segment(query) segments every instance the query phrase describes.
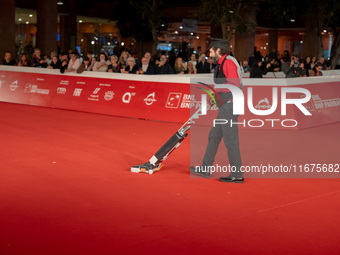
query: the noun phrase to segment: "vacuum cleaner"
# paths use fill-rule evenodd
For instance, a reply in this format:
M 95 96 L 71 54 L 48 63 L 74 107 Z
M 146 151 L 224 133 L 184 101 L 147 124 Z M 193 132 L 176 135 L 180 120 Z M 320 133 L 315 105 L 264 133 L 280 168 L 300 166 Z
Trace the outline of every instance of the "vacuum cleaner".
M 140 165 L 136 165 L 131 167 L 131 172 L 136 173 L 141 173 L 139 172 L 152 174 L 155 172 L 160 170 L 162 166 L 162 162 L 177 148 L 178 148 L 186 137 L 187 137 L 188 133 L 187 133 L 191 126 L 190 125 L 194 123 L 194 119 L 198 119 L 201 111 L 201 106 L 189 119 L 188 121 L 184 123 L 182 127 L 151 157 L 150 161 Z

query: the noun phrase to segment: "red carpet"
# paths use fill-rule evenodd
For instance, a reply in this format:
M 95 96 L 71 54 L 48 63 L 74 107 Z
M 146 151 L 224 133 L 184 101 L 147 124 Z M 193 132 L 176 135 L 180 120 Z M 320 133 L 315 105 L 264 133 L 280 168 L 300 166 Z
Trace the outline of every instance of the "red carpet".
M 189 169 L 189 138 L 168 158 L 160 172 L 151 175 L 130 173 L 130 166 L 147 161 L 172 134 L 179 128 L 180 124 L 156 122 L 4 103 L 0 103 L 0 160 L 0 254 L 185 254 L 338 254 L 340 230 L 340 179 L 262 179 L 248 178 L 244 184 L 226 184 L 213 179 L 190 178 Z M 278 160 L 282 163 L 301 162 L 300 145 L 289 146 L 290 141 L 309 141 L 308 145 L 318 149 L 303 158 L 304 163 L 339 161 L 340 123 L 311 129 L 278 133 L 281 141 L 284 145 L 273 151 L 272 132 L 241 130 L 240 139 L 243 161 L 249 164 L 257 161 L 260 154 L 265 153 L 271 161 Z M 256 140 L 262 137 L 260 146 Z

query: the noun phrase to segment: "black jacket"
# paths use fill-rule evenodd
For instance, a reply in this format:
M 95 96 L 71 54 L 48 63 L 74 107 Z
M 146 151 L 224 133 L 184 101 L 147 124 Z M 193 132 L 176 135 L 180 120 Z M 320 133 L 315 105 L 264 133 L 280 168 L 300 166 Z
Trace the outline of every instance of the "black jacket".
M 210 67 L 210 62 L 209 64 L 206 60 L 204 63 L 200 62 L 196 65 L 197 73 L 209 73 L 211 72 Z
M 267 68 L 264 69 L 258 66 L 253 66 L 253 67 L 250 72 L 250 78 L 263 78 L 263 75 L 267 74 L 268 70 Z
M 164 65 L 160 67 L 157 65 L 155 65 L 155 74 L 174 74 L 174 72 L 169 63 L 165 63 Z
M 147 71 L 146 69 L 146 73 L 145 71 L 144 74 L 148 74 L 148 75 L 156 73 L 154 71 L 154 69 L 152 65 L 150 65 L 150 62 L 148 65 Z M 140 67 L 139 65 L 139 70 L 143 69 L 142 68 L 142 64 Z

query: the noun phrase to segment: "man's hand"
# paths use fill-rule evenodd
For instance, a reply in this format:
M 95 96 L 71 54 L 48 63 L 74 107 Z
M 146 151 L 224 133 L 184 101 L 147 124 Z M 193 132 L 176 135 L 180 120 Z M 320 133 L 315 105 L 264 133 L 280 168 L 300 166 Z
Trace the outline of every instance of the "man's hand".
M 62 67 L 63 66 L 67 65 L 67 61 L 65 61 L 62 63 Z
M 49 69 L 53 69 L 53 67 L 51 66 L 46 67 Z

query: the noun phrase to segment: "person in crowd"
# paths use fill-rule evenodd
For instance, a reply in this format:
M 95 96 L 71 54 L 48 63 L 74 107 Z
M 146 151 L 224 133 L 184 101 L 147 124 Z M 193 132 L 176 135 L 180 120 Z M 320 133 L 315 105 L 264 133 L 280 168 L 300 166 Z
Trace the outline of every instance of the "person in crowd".
M 153 68 L 155 64 L 155 63 L 151 58 L 151 53 L 150 52 L 146 52 L 144 55 L 144 57 L 146 57 L 148 61 L 148 64 L 152 66 Z
M 46 61 L 47 66 L 48 66 L 52 63 L 53 57 L 54 56 L 58 56 L 57 52 L 56 51 L 52 51 L 50 55 L 50 57 L 45 59 Z
M 306 75 L 305 70 L 300 68 L 299 55 L 299 53 L 293 53 L 290 61 L 287 61 L 284 65 L 282 69 L 286 76 L 286 78 L 293 78 L 302 77 Z
M 172 49 L 169 54 L 169 57 L 167 62 L 170 64 L 171 68 L 174 68 L 177 56 L 176 55 L 175 51 Z
M 256 59 L 261 58 L 262 60 L 262 56 L 260 51 L 257 51 L 257 47 L 255 45 L 254 47 L 254 58 Z
M 251 69 L 250 74 L 250 78 L 263 78 L 263 75 L 266 75 L 269 69 L 270 65 L 270 63 L 267 63 L 265 68 L 262 68 L 262 60 L 260 59 L 256 59 Z
M 310 65 L 311 69 L 310 67 L 311 70 L 314 69 L 314 68 L 316 64 L 316 58 L 314 55 L 311 60 Z
M 291 60 L 291 58 L 290 54 L 288 50 L 285 50 L 284 52 L 284 56 L 283 57 L 287 59 L 287 62 L 290 58 Z
M 310 77 L 315 76 L 323 76 L 323 74 L 321 70 L 322 70 L 323 66 L 321 63 L 317 63 L 314 68 L 314 69 L 310 71 L 309 75 Z
M 197 70 L 194 66 L 193 62 L 189 61 L 187 63 L 187 73 L 190 74 L 197 74 Z
M 141 61 L 142 61 L 142 65 L 140 66 L 138 72 L 137 70 L 136 74 L 150 74 L 148 75 L 154 74 L 154 69 L 152 65 L 150 65 L 150 63 L 147 57 L 143 57 Z
M 241 68 L 241 72 L 244 73 L 250 73 L 250 66 L 248 65 L 248 61 L 246 60 L 244 60 L 240 66 Z
M 71 52 L 70 57 L 71 55 L 71 60 L 69 62 L 67 69 L 64 71 L 69 72 L 76 72 L 76 71 L 79 67 L 81 65 L 80 61 L 77 57 L 77 56 L 76 52 Z
M 138 66 L 137 66 L 134 58 L 133 57 L 129 57 L 127 60 L 128 65 L 124 68 L 121 68 L 121 73 L 123 73 L 136 74 L 136 73 L 138 70 Z
M 88 57 L 84 57 L 83 62 L 76 71 L 77 73 L 81 73 L 85 71 L 89 71 L 88 70 L 90 66 L 90 59 Z
M 20 61 L 15 65 L 25 67 L 30 67 L 31 65 L 30 61 L 27 59 L 27 57 L 26 53 L 24 53 L 20 55 Z
M 198 59 L 201 54 L 201 46 L 198 46 L 197 48 L 196 55 L 196 59 Z
M 304 61 L 305 60 L 301 59 L 300 59 L 299 63 L 300 61 L 300 66 L 298 66 L 302 69 L 302 73 L 300 77 L 307 77 L 307 70 L 305 68 Z
M 45 60 L 41 58 L 41 54 L 40 49 L 36 48 L 34 51 L 34 54 L 35 56 L 32 61 L 33 63 L 33 67 L 35 67 L 46 68 L 47 66 L 46 60 Z
M 328 67 L 326 61 L 325 63 L 325 58 L 321 57 L 320 56 L 318 63 L 320 63 L 322 66 L 323 67 L 322 70 L 330 70 L 331 68 L 332 67 Z
M 108 72 L 113 72 L 117 73 L 120 72 L 120 66 L 118 62 L 118 56 L 116 55 L 112 55 L 110 58 L 111 63 L 108 67 L 107 73 Z
M 271 53 L 269 53 L 268 57 L 270 58 L 271 57 L 276 58 L 276 50 L 274 49 L 273 48 Z
M 66 52 L 62 52 L 61 55 L 61 63 L 60 72 L 62 73 L 66 72 L 65 71 L 68 67 L 69 62 L 68 58 L 68 54 Z
M 110 61 L 107 60 L 107 56 L 103 53 L 101 53 L 99 57 L 99 61 L 97 61 L 93 67 L 93 71 L 102 72 L 106 72 L 108 68 L 109 65 L 111 64 Z
M 124 49 L 121 53 L 119 60 L 120 65 L 123 66 L 127 67 L 128 63 L 127 64 L 127 60 L 130 56 L 130 54 L 125 50 Z
M 210 65 L 207 61 L 206 56 L 204 53 L 202 53 L 199 59 L 199 62 L 196 67 L 197 69 L 197 73 L 211 73 L 211 69 Z
M 252 67 L 254 62 L 255 62 L 255 58 L 253 53 L 252 53 L 248 60 L 248 64 L 251 68 Z
M 178 57 L 175 62 L 174 71 L 175 74 L 185 74 L 187 71 L 186 66 L 183 62 L 183 61 L 181 57 Z
M 268 68 L 268 72 L 277 72 L 281 69 L 280 68 L 278 61 L 277 63 L 274 57 L 269 57 L 268 62 L 269 64 L 270 62 L 270 67 Z
M 92 51 L 88 51 L 87 54 L 88 59 L 91 60 L 92 60 L 93 56 L 93 52 Z
M 73 51 L 71 48 L 68 52 L 68 56 L 69 62 L 71 59 L 71 54 Z
M 88 69 L 88 71 L 93 71 L 93 68 L 97 61 L 98 60 L 94 57 L 93 56 L 90 60 L 90 65 Z
M 309 73 L 311 69 L 311 58 L 312 57 L 308 56 L 304 59 L 304 69 L 305 67 L 307 78 L 309 75 Z
M 48 67 L 46 68 L 51 69 L 60 69 L 61 67 L 61 62 L 58 58 L 57 55 L 53 55 L 52 60 L 52 61 Z
M 196 54 L 192 53 L 194 54 L 191 54 L 190 59 L 187 63 L 187 67 L 188 65 L 188 63 L 191 62 L 192 63 L 195 70 L 196 70 L 197 61 L 196 60 Z
M 12 60 L 12 57 L 10 52 L 6 52 L 4 56 L 4 58 L 2 64 L 4 65 L 8 65 L 13 66 L 17 63 L 16 62 L 13 58 Z
M 161 55 L 160 62 L 159 60 L 158 64 L 155 64 L 155 74 L 174 74 L 174 72 L 169 63 L 167 63 L 167 59 L 165 55 Z

